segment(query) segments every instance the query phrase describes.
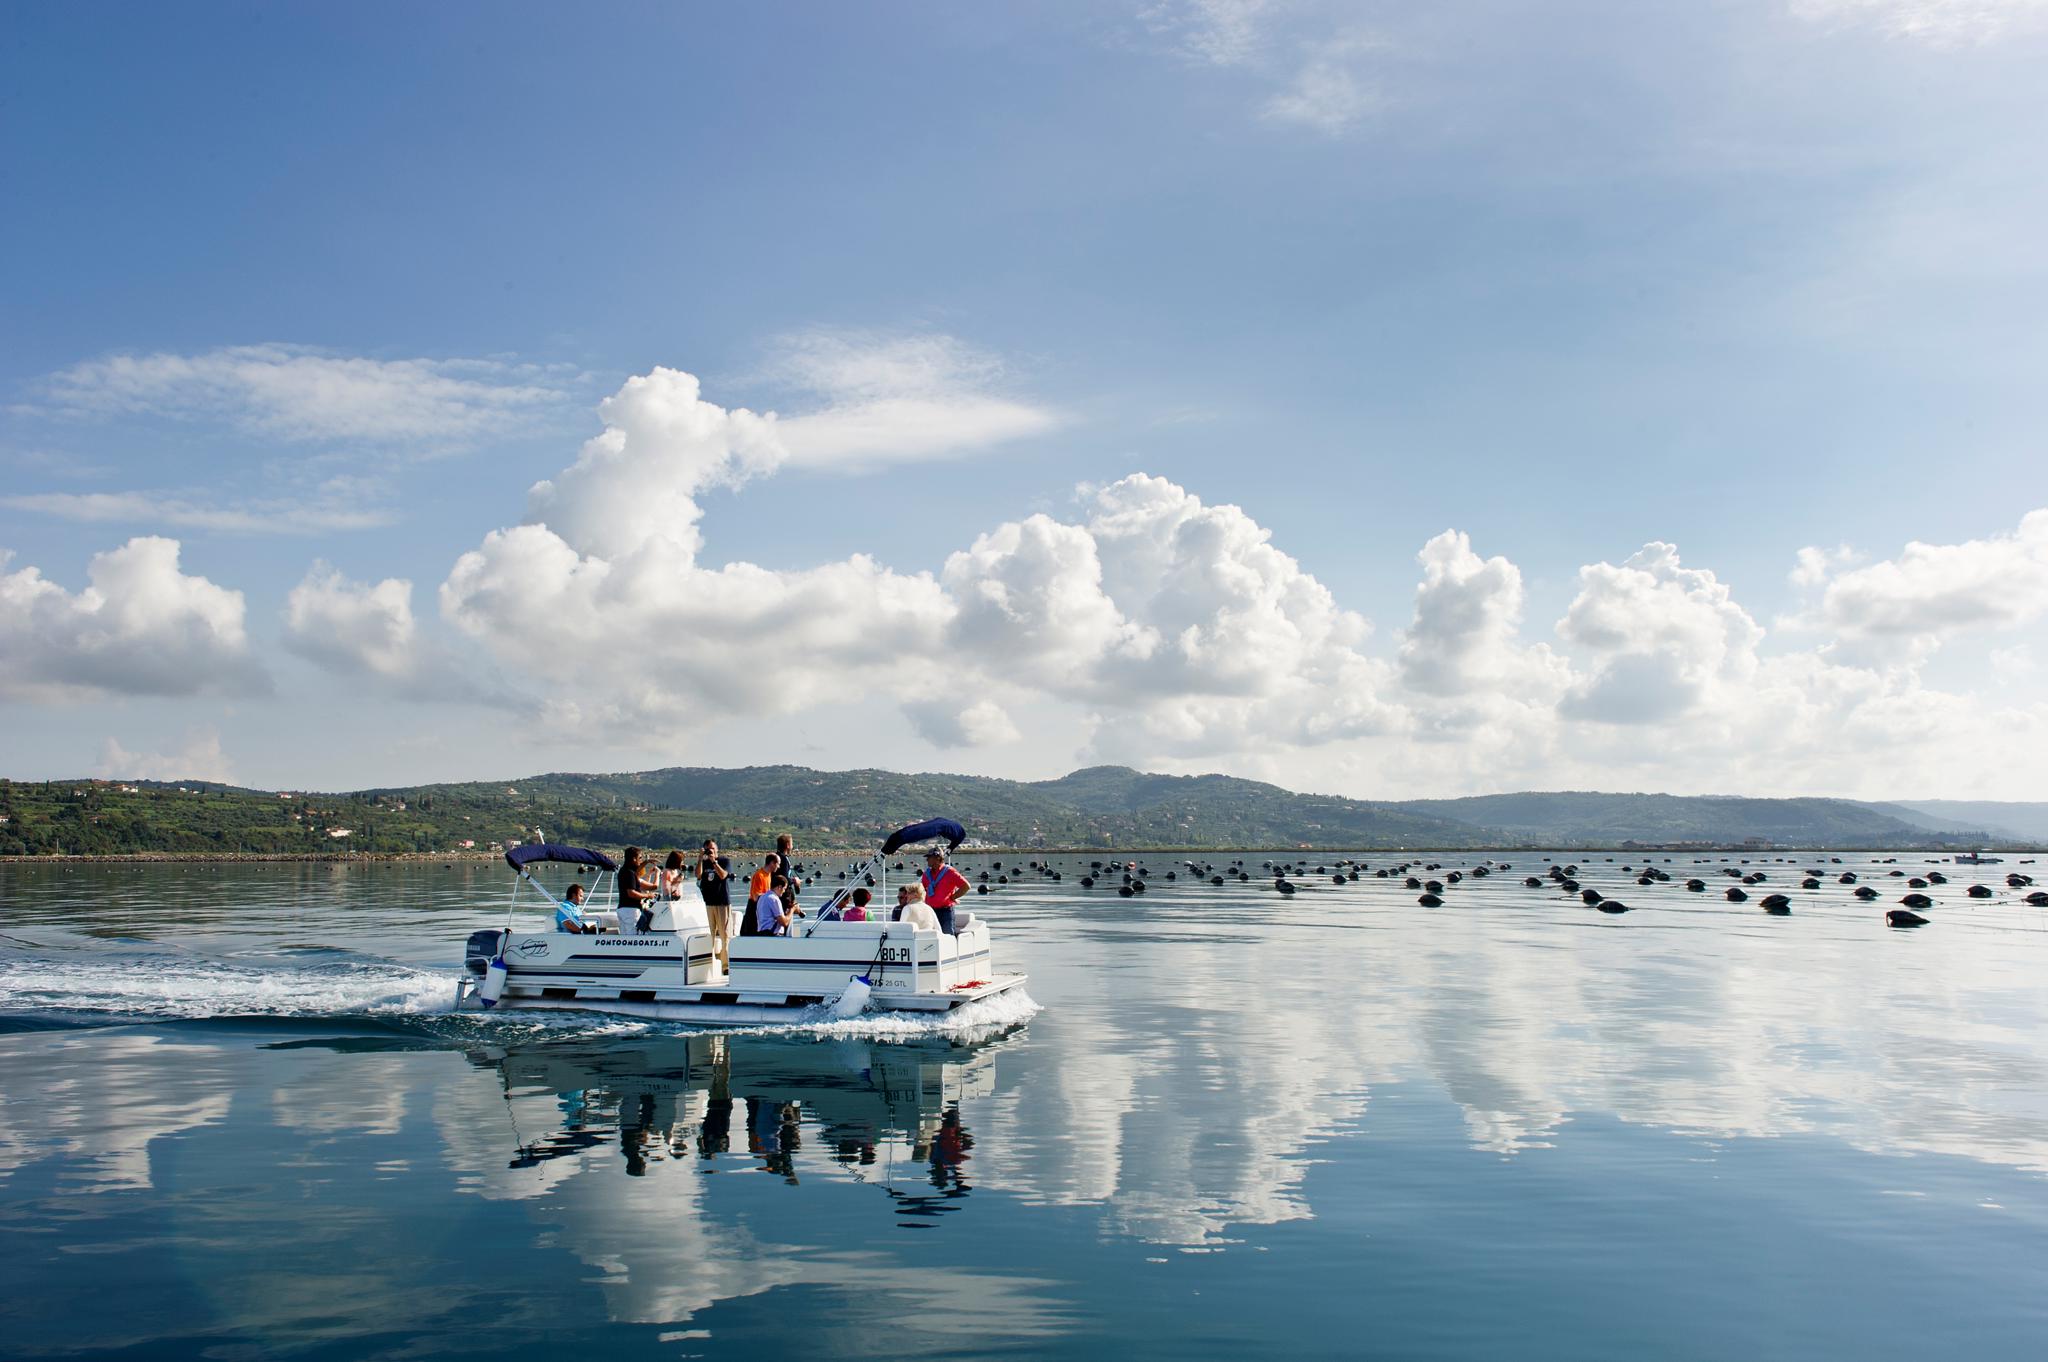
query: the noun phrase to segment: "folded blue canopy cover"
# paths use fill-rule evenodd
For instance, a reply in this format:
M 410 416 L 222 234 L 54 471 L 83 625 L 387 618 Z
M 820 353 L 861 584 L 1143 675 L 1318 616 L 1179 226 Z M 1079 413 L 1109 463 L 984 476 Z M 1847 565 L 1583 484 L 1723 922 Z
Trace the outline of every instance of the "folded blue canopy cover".
M 618 865 L 609 857 L 596 851 L 559 844 L 537 844 L 518 846 L 507 851 L 504 858 L 515 871 L 535 862 L 556 862 L 592 866 L 605 871 L 615 871 Z
M 957 848 L 967 835 L 961 823 L 947 819 L 932 819 L 902 828 L 891 834 L 883 844 L 882 855 L 892 854 L 905 845 L 944 837 L 950 848 Z

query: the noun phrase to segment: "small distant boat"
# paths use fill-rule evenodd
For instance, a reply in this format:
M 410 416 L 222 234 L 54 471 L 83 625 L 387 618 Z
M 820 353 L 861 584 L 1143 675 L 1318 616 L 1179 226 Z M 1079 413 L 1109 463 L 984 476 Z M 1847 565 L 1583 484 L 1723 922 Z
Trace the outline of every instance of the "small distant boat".
M 1980 850 L 1974 850 L 1968 853 L 1956 855 L 1953 859 L 1956 864 L 1981 865 L 2002 863 L 2002 858 L 1984 856 Z
M 613 911 L 585 911 L 585 921 L 599 925 L 597 935 L 556 930 L 552 920 L 557 901 L 527 869 L 539 863 L 574 864 L 599 871 L 590 899 L 599 901 L 618 864 L 600 851 L 544 843 L 510 848 L 504 857 L 515 872 L 515 909 L 522 882 L 543 898 L 548 916 L 538 930 L 506 927 L 474 931 L 467 941 L 464 975 L 457 981 L 457 1009 L 563 1009 L 606 1012 L 658 1020 L 724 1025 L 778 1022 L 829 1003 L 840 1016 L 867 1010 L 937 1014 L 1020 988 L 1028 976 L 996 971 L 988 923 L 957 907 L 955 935 L 888 920 L 847 921 L 840 914 L 842 890 L 790 937 L 734 936 L 729 944 L 730 972 L 719 969 L 703 904 L 684 900 L 657 902 L 649 932 L 625 930 Z M 959 822 L 937 819 L 898 829 L 848 879 L 857 886 L 878 875 L 886 891 L 886 859 L 911 843 L 944 840 L 955 849 L 966 835 Z

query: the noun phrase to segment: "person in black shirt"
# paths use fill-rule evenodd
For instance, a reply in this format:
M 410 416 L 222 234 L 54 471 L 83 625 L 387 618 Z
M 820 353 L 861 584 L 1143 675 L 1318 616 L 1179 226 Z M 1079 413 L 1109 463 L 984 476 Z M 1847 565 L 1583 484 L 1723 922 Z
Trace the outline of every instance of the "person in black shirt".
M 695 871 L 720 968 L 729 972 L 730 908 L 729 885 L 731 870 L 729 859 L 720 855 L 715 839 L 705 839 L 698 856 Z
M 652 911 L 647 906 L 654 898 L 650 869 L 643 864 L 641 848 L 630 846 L 625 849 L 624 857 L 617 874 L 619 931 L 623 934 L 643 934 L 651 924 Z

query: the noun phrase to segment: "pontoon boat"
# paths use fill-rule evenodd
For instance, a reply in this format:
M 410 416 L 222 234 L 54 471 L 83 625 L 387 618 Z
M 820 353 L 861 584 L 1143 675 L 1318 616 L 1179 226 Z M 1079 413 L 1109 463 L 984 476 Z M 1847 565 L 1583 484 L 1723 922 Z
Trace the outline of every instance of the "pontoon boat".
M 841 915 L 849 892 L 841 890 L 786 936 L 733 936 L 729 944 L 730 970 L 720 970 L 703 905 L 693 899 L 655 902 L 651 930 L 637 933 L 610 911 L 584 913 L 596 934 L 557 930 L 552 921 L 558 898 L 534 877 L 530 867 L 547 863 L 572 864 L 598 873 L 589 900 L 601 901 L 618 864 L 601 852 L 549 843 L 508 849 L 505 858 L 517 875 L 506 925 L 471 933 L 456 999 L 457 1008 L 547 1008 L 612 1012 L 658 1020 L 726 1025 L 782 1021 L 828 1005 L 841 1016 L 867 1009 L 938 1014 L 1021 987 L 1027 976 L 996 971 L 988 925 L 963 907 L 956 909 L 956 935 L 922 929 L 886 918 L 886 859 L 912 843 L 943 839 L 954 848 L 966 837 L 957 821 L 937 819 L 899 829 L 885 840 L 880 851 L 849 874 L 849 885 L 876 884 L 875 917 L 851 922 Z M 522 884 L 543 895 L 549 917 L 534 928 L 513 925 Z

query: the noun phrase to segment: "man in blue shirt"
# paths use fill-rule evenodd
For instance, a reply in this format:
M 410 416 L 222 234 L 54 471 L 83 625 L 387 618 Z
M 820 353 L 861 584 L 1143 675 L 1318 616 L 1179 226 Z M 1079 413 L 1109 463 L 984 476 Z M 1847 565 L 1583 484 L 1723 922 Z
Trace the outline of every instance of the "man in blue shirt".
M 586 923 L 582 915 L 582 907 L 585 895 L 584 886 L 579 883 L 569 886 L 565 899 L 557 903 L 556 924 L 559 931 L 579 934 L 595 931 L 594 926 Z
M 788 879 L 783 873 L 777 873 L 772 876 L 769 889 L 756 900 L 754 911 L 758 934 L 766 936 L 788 936 L 795 916 L 802 916 L 802 909 L 793 906 L 784 908 L 783 897 L 788 891 Z

